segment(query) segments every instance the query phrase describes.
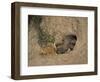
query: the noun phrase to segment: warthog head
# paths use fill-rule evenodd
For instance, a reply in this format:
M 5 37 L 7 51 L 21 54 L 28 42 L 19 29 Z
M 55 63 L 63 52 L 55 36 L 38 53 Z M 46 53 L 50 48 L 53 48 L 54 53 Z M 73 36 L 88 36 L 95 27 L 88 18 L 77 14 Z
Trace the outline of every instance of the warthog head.
M 60 43 L 56 44 L 56 53 L 59 54 L 63 54 L 68 51 L 72 51 L 73 50 L 77 40 L 77 36 L 72 34 L 68 35 L 66 35 L 62 41 L 62 43 Z

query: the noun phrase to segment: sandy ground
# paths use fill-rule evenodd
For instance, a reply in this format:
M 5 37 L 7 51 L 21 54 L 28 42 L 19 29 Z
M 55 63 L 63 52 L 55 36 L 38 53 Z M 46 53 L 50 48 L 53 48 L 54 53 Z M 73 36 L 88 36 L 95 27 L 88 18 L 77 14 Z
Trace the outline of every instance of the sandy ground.
M 84 17 L 85 18 L 81 17 L 62 17 L 48 16 L 44 16 L 41 24 L 40 23 L 41 28 L 42 28 L 47 32 L 55 37 L 55 43 L 57 43 L 61 42 L 63 36 L 66 35 L 71 34 L 75 34 L 77 37 L 77 41 L 73 51 L 69 52 L 65 54 L 58 54 L 58 55 L 54 53 L 46 55 L 40 55 L 41 49 L 41 48 L 38 43 L 38 33 L 35 28 L 35 26 L 32 20 L 31 22 L 30 22 L 28 30 L 28 66 L 38 66 L 55 65 L 65 65 L 69 64 L 67 65 L 74 64 L 86 64 L 87 62 L 87 33 L 87 21 L 88 19 Z

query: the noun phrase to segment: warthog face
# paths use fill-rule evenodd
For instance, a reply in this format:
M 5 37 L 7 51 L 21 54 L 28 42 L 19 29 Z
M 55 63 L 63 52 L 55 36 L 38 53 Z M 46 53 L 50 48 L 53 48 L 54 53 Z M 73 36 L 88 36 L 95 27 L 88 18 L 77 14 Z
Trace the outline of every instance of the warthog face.
M 66 35 L 62 41 L 62 43 L 60 43 L 56 44 L 56 53 L 59 54 L 63 54 L 68 51 L 70 50 L 71 52 L 73 50 L 77 40 L 77 36 L 72 34 L 68 35 Z

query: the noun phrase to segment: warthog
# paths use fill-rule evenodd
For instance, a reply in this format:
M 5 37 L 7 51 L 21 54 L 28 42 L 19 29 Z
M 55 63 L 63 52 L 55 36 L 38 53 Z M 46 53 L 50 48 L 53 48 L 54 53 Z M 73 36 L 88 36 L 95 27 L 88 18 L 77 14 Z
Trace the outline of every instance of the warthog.
M 56 53 L 59 54 L 64 54 L 65 52 L 72 51 L 73 50 L 77 40 L 77 36 L 72 34 L 68 35 L 66 35 L 62 41 L 62 43 L 60 43 L 56 44 Z

